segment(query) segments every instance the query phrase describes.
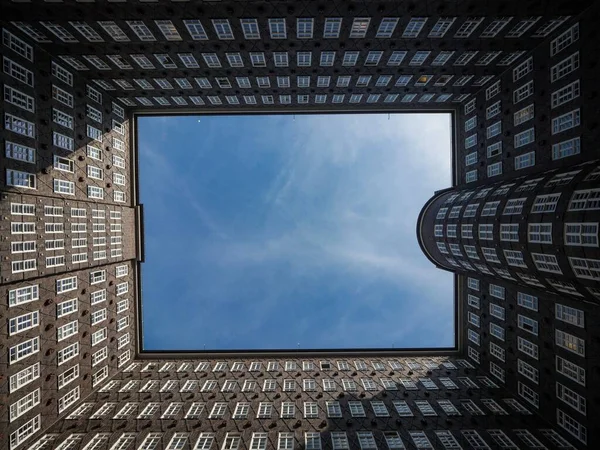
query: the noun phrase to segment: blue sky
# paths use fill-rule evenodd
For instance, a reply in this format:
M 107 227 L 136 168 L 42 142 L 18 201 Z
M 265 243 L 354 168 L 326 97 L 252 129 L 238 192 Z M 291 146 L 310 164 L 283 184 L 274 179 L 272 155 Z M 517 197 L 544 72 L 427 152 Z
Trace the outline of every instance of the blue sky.
M 450 186 L 450 118 L 443 114 L 355 115 L 219 116 L 148 117 L 139 119 L 140 189 L 145 211 L 146 262 L 142 265 L 144 338 L 145 349 L 236 349 L 398 347 L 452 346 L 454 338 L 452 274 L 436 269 L 422 254 L 414 231 L 420 209 L 435 190 Z

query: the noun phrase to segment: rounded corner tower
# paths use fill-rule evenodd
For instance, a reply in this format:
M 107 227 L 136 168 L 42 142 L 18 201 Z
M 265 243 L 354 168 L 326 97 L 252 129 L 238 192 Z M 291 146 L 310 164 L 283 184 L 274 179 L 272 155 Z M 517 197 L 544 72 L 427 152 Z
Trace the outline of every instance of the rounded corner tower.
M 598 186 L 600 167 L 597 161 L 591 161 L 568 169 L 546 171 L 535 177 L 524 177 L 466 189 L 451 188 L 437 192 L 422 208 L 417 221 L 417 238 L 422 251 L 433 264 L 442 269 L 477 276 L 499 277 L 526 287 L 535 287 L 556 295 L 567 295 L 597 303 L 599 298 L 600 264 L 600 251 L 598 234 L 600 227 L 600 190 Z
M 418 217 L 416 227 L 417 239 L 420 247 L 425 255 L 436 267 L 447 270 L 452 270 L 452 268 L 448 263 L 437 245 L 435 229 L 436 223 L 436 219 L 438 212 L 442 206 L 454 192 L 453 188 L 449 188 L 441 191 L 436 191 L 432 197 L 428 200 L 421 210 Z

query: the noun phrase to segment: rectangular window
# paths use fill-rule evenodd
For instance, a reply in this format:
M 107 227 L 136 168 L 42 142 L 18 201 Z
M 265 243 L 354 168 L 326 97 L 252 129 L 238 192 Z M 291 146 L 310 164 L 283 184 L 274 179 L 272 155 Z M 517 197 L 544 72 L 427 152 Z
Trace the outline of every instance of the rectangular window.
M 556 344 L 561 347 L 567 350 L 580 356 L 585 356 L 585 341 L 582 339 L 568 333 L 564 332 L 560 330 L 555 330 Z
M 518 350 L 537 360 L 538 358 L 538 346 L 527 340 L 519 336 L 517 338 Z
M 562 271 L 555 255 L 544 254 L 536 253 L 532 253 L 531 255 L 536 266 L 538 270 L 548 272 L 562 274 Z
M 34 123 L 13 115 L 5 113 L 5 129 L 21 135 L 35 139 L 36 134 L 35 125 Z M 14 156 L 13 152 L 8 153 L 12 149 L 16 147 L 27 149 L 29 148 L 24 146 L 6 141 L 6 145 L 5 145 L 7 152 L 6 156 L 15 159 L 19 159 L 30 162 L 35 162 L 34 158 L 25 159 Z M 65 115 L 67 119 L 66 123 L 61 123 L 66 126 L 70 124 L 72 129 L 72 116 Z M 31 148 L 33 156 L 36 152 Z M 55 113 L 53 109 L 53 118 Z
M 576 410 L 586 416 L 586 399 L 582 396 L 560 383 L 556 381 L 556 394 L 557 398 L 561 400 Z
M 491 164 L 487 166 L 487 177 L 491 177 L 503 174 L 502 173 L 502 162 L 496 162 L 498 163 Z
M 518 327 L 532 334 L 537 336 L 538 334 L 538 323 L 537 321 L 523 315 L 519 314 L 518 317 Z
M 30 61 L 33 61 L 33 48 L 25 42 L 14 35 L 4 28 L 2 31 L 2 43 L 7 47 L 24 58 Z
M 527 98 L 533 94 L 534 85 L 533 87 L 533 81 L 530 81 L 518 88 L 513 91 L 513 103 L 516 104 Z
M 38 362 L 18 372 L 10 377 L 9 382 L 9 392 L 12 393 L 29 384 L 40 377 L 40 363 Z
M 535 165 L 535 150 L 515 157 L 514 160 L 514 164 L 515 170 L 517 170 L 533 166 Z
M 555 160 L 560 159 L 577 154 L 581 152 L 580 138 L 578 137 L 567 140 L 552 145 L 552 159 Z
M 579 80 L 577 80 L 561 88 L 556 91 L 552 92 L 551 97 L 551 107 L 555 108 L 572 100 L 580 96 L 580 84 Z
M 534 203 L 532 206 L 531 213 L 541 213 L 554 212 L 561 194 L 557 193 L 558 194 L 553 194 L 539 195 L 535 197 Z M 572 210 L 571 206 L 573 202 L 572 200 L 568 210 Z M 575 191 L 574 198 L 577 193 L 577 191 Z
M 565 223 L 564 233 L 565 237 L 565 245 L 572 246 L 577 246 L 598 247 L 598 223 L 585 222 L 583 223 Z
M 9 335 L 14 335 L 19 333 L 39 326 L 39 311 L 36 311 L 25 314 L 9 319 Z
M 77 320 L 70 322 L 57 328 L 57 343 L 65 339 L 78 333 L 78 321 Z
M 35 112 L 35 102 L 34 98 L 23 93 L 5 84 L 4 87 L 4 100 L 20 108 L 30 112 Z
M 531 57 L 521 63 L 513 69 L 513 82 L 515 82 L 522 78 L 529 73 L 533 71 L 533 58 Z
M 514 135 L 514 148 L 518 148 L 531 143 L 535 141 L 535 131 L 533 127 L 529 129 Z
M 585 369 L 559 356 L 556 356 L 556 371 L 561 374 L 583 386 L 585 386 Z
M 519 224 L 500 224 L 500 241 L 519 242 Z
M 550 71 L 551 75 L 551 82 L 555 82 L 572 72 L 578 69 L 580 64 L 579 57 L 579 52 L 575 52 L 555 65 L 551 67 Z
M 561 51 L 566 48 L 579 39 L 579 27 L 578 23 L 576 23 L 566 31 L 561 34 L 557 37 L 551 41 L 551 45 L 550 56 L 554 56 Z
M 581 122 L 581 118 L 580 109 L 579 108 L 552 119 L 552 134 L 556 134 L 578 126 L 579 126 Z
M 557 423 L 569 433 L 577 439 L 585 444 L 587 443 L 587 428 L 577 421 L 570 416 L 565 413 L 561 410 L 557 408 Z
M 532 104 L 514 113 L 513 118 L 514 126 L 517 126 L 530 120 L 534 118 L 534 104 Z
M 493 240 L 493 224 L 479 224 L 478 235 L 480 240 Z

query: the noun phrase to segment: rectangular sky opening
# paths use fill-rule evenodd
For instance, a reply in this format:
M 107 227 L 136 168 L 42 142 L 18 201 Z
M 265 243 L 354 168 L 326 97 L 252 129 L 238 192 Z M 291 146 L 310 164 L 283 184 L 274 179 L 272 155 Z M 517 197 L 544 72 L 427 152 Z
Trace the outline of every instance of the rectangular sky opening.
M 139 161 L 140 202 L 144 204 L 145 258 L 142 268 L 143 349 L 148 350 L 222 350 L 438 348 L 455 346 L 455 313 L 453 275 L 435 268 L 420 251 L 415 232 L 418 213 L 434 191 L 451 186 L 451 114 L 441 113 L 384 114 L 138 116 L 137 127 Z

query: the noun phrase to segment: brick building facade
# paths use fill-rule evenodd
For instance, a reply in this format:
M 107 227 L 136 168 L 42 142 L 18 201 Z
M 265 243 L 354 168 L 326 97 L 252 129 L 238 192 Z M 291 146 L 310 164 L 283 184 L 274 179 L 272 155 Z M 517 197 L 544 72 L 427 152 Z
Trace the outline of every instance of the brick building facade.
M 2 103 L 4 157 L 0 159 L 2 316 L 7 325 L 1 334 L 0 393 L 4 407 L 0 423 L 0 442 L 12 449 L 276 449 L 280 450 L 442 448 L 446 449 L 595 448 L 600 445 L 593 418 L 597 416 L 599 364 L 598 147 L 598 6 L 589 1 L 383 2 L 199 1 L 32 1 L 2 2 Z M 141 345 L 141 264 L 143 260 L 143 216 L 137 186 L 136 114 L 357 112 L 445 111 L 453 114 L 453 186 L 425 205 L 418 237 L 426 253 L 438 267 L 456 272 L 457 347 L 436 352 L 393 350 L 214 354 L 144 351 Z M 532 210 L 539 196 L 559 194 L 558 208 L 535 217 Z M 552 263 L 533 255 L 554 256 L 561 273 L 546 270 Z M 498 201 L 496 213 L 482 216 L 485 203 Z M 472 218 L 465 211 L 480 194 L 480 205 Z M 511 200 L 518 213 L 502 216 Z M 571 211 L 574 200 L 584 207 Z

